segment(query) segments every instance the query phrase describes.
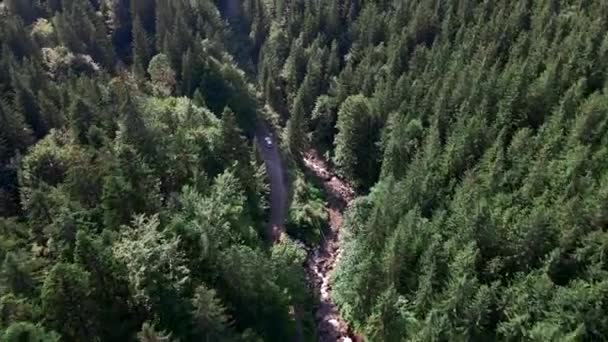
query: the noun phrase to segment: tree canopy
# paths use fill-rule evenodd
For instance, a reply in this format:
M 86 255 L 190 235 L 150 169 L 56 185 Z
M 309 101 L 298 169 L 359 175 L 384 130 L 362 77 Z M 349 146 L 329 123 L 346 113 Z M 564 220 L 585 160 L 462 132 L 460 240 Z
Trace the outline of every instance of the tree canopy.
M 313 148 L 325 156 L 336 173 L 355 188 L 359 197 L 348 207 L 343 224 L 339 262 L 332 276 L 333 299 L 350 325 L 370 341 L 489 341 L 604 340 L 608 333 L 608 267 L 605 256 L 608 240 L 608 2 L 598 0 L 399 1 L 395 0 L 242 1 L 182 0 L 5 0 L 0 3 L 0 341 L 287 341 L 303 329 L 306 340 L 314 340 L 310 295 L 304 274 L 305 248 L 289 239 L 272 248 L 264 239 L 267 228 L 269 185 L 254 138 L 262 120 L 268 123 L 287 167 L 290 185 L 286 233 L 311 247 L 322 239 L 328 221 L 323 192 L 300 171 L 300 157 Z

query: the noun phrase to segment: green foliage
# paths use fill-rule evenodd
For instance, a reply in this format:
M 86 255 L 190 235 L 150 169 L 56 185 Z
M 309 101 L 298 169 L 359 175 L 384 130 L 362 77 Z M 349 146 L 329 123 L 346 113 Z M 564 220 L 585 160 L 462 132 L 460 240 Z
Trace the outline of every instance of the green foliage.
M 220 264 L 221 284 L 222 291 L 231 299 L 228 303 L 241 317 L 241 324 L 248 324 L 254 327 L 257 332 L 269 341 L 280 341 L 293 336 L 294 323 L 289 316 L 288 298 L 283 295 L 283 289 L 278 279 L 279 274 L 273 271 L 272 264 L 259 252 L 245 246 L 232 246 L 224 251 L 221 256 L 224 261 Z
M 100 307 L 100 329 L 99 333 L 102 339 L 111 340 L 128 339 L 136 326 L 138 319 L 133 319 L 134 308 L 129 305 L 130 295 L 126 272 L 112 255 L 111 250 L 104 245 L 101 239 L 92 237 L 80 229 L 76 236 L 74 256 L 75 262 L 80 265 L 90 274 L 91 284 L 91 297 Z
M 334 159 L 341 173 L 364 190 L 371 189 L 365 203 L 352 205 L 345 223 L 344 253 L 335 275 L 334 296 L 343 313 L 369 340 L 596 340 L 605 325 L 601 314 L 585 303 L 604 290 L 604 268 L 589 240 L 603 241 L 604 216 L 600 206 L 606 166 L 605 85 L 605 78 L 598 79 L 596 69 L 605 70 L 601 49 L 590 47 L 605 39 L 606 21 L 600 18 L 607 6 L 593 1 L 580 6 L 558 1 L 479 4 L 450 1 L 440 4 L 418 1 L 396 5 L 377 3 L 364 4 L 349 31 L 345 64 L 327 93 L 337 101 L 338 111 Z M 378 183 L 367 169 L 356 163 L 373 160 L 382 169 Z M 314 135 L 327 136 L 327 128 L 312 125 Z M 565 303 L 576 297 L 576 308 Z M 572 51 L 589 51 L 574 57 Z
M 28 323 L 15 323 L 8 327 L 5 332 L 2 340 L 8 342 L 56 342 L 60 341 L 59 335 L 54 332 L 47 332 L 44 328 Z
M 90 281 L 89 274 L 77 265 L 72 264 L 58 263 L 52 268 L 43 285 L 41 296 L 43 310 L 46 321 L 68 341 L 91 340 L 98 340 L 97 333 L 99 321 L 97 320 L 98 308 L 90 298 Z
M 217 148 L 217 152 L 221 159 L 222 164 L 232 166 L 237 177 L 247 193 L 255 191 L 255 177 L 251 177 L 255 174 L 254 166 L 248 144 L 239 127 L 234 112 L 227 107 L 223 112 L 220 125 L 219 140 Z
M 306 261 L 306 251 L 303 245 L 296 241 L 287 238 L 274 246 L 273 245 L 271 258 L 275 272 L 279 275 L 277 281 L 283 288 L 292 306 L 293 315 L 297 315 L 302 332 L 302 335 L 305 340 L 314 340 L 315 332 L 313 312 L 313 308 L 312 295 L 306 282 L 307 281 L 305 271 L 302 266 Z
M 311 123 L 313 130 L 311 134 L 311 138 L 313 145 L 322 151 L 331 150 L 334 144 L 334 138 L 337 132 L 336 130 L 337 114 L 336 102 L 334 98 L 326 95 L 322 95 L 317 98 L 315 106 L 311 115 Z
M 185 264 L 184 256 L 179 247 L 179 240 L 175 238 L 168 239 L 158 230 L 160 222 L 157 216 L 148 218 L 144 216 L 136 216 L 131 227 L 124 227 L 122 237 L 113 247 L 114 257 L 126 267 L 129 282 L 134 292 L 134 297 L 140 304 L 149 309 L 153 309 L 158 304 L 156 300 L 168 301 L 172 298 L 179 295 L 189 281 L 189 271 Z
M 376 145 L 378 140 L 374 128 L 375 122 L 368 99 L 359 94 L 348 98 L 342 104 L 338 113 L 338 117 L 336 127 L 338 131 L 335 141 L 335 162 L 341 174 L 348 180 L 359 187 L 368 187 L 373 184 L 377 177 L 378 171 L 378 153 Z
M 56 28 L 58 37 L 60 42 L 74 53 L 80 53 L 89 55 L 98 63 L 108 67 L 112 66 L 114 58 L 114 53 L 107 33 L 107 29 L 102 20 L 97 14 L 90 1 L 86 0 L 79 0 L 63 4 L 63 11 L 57 12 L 53 18 L 53 26 Z
M 171 334 L 167 334 L 163 332 L 156 331 L 154 326 L 146 322 L 142 326 L 141 331 L 137 333 L 137 337 L 139 342 L 168 342 L 172 341 Z
M 605 1 L 390 1 L 223 1 L 199 0 L 40 1 L 6 0 L 0 4 L 0 324 L 1 339 L 35 341 L 170 340 L 291 341 L 296 328 L 292 306 L 311 313 L 302 267 L 304 251 L 290 240 L 270 249 L 264 244 L 266 184 L 251 141 L 264 106 L 277 114 L 291 157 L 315 148 L 334 162 L 338 173 L 366 195 L 349 206 L 344 222 L 340 262 L 333 277 L 332 296 L 351 325 L 369 341 L 485 340 L 601 340 L 608 335 L 606 317 L 608 161 L 608 61 L 608 7 Z M 319 238 L 327 218 L 320 192 L 296 176 L 287 227 L 290 234 L 312 243 Z M 306 335 L 313 336 L 310 316 L 299 311 Z
M 229 320 L 229 316 L 225 313 L 226 309 L 222 305 L 221 301 L 217 298 L 217 294 L 215 290 L 206 288 L 206 286 L 202 285 L 196 288 L 192 304 L 194 308 L 193 316 L 194 316 L 196 328 L 204 336 L 205 340 L 211 341 L 212 340 L 216 341 L 224 338 L 226 330 L 228 330 Z
M 2 152 L 0 155 L 0 160 L 6 162 L 9 158 L 13 156 L 15 151 L 22 151 L 32 143 L 31 129 L 25 125 L 25 122 L 22 113 L 13 109 L 4 101 L 0 101 L 0 125 L 2 128 L 0 135 L 2 142 Z
M 245 5 L 257 15 L 248 16 L 246 25 L 256 32 L 245 50 L 235 44 L 237 35 L 225 22 L 213 1 L 58 1 L 26 2 L 15 0 L 0 5 L 0 164 L 0 330 L 10 332 L 10 340 L 121 341 L 136 340 L 289 340 L 294 332 L 287 291 L 304 294 L 304 282 L 286 282 L 275 273 L 275 259 L 262 241 L 267 191 L 263 169 L 252 145 L 260 103 L 250 79 L 240 68 L 247 65 L 245 54 L 261 48 L 268 31 L 265 4 L 255 1 Z M 229 286 L 248 283 L 248 293 Z M 240 267 L 249 258 L 256 263 Z M 229 54 L 239 52 L 238 61 Z
M 115 148 L 116 158 L 116 164 L 112 165 L 113 169 L 103 180 L 103 185 L 101 201 L 101 205 L 104 215 L 104 224 L 108 227 L 116 229 L 120 225 L 129 222 L 133 214 L 138 213 L 152 213 L 160 207 L 160 186 L 159 181 L 154 172 L 132 146 L 117 143 Z
M 133 63 L 133 72 L 136 77 L 143 79 L 146 77 L 146 70 L 151 57 L 150 46 L 150 42 L 147 34 L 139 17 L 136 17 L 133 23 L 132 35 L 133 39 L 132 47 Z
M 9 252 L 7 253 L 1 266 L 0 283 L 5 292 L 9 292 L 20 295 L 31 295 L 35 289 L 35 281 L 32 274 L 31 266 L 31 262 L 25 258 Z
M 166 55 L 162 54 L 158 54 L 151 59 L 148 69 L 148 73 L 150 76 L 154 95 L 161 97 L 166 97 L 172 95 L 173 92 L 176 85 L 176 76 Z M 143 62 L 141 62 L 143 66 Z
M 286 224 L 287 232 L 292 236 L 308 244 L 315 244 L 320 242 L 326 228 L 329 217 L 326 210 L 321 191 L 313 185 L 307 182 L 302 176 L 298 176 L 293 183 L 293 193 L 292 201 Z

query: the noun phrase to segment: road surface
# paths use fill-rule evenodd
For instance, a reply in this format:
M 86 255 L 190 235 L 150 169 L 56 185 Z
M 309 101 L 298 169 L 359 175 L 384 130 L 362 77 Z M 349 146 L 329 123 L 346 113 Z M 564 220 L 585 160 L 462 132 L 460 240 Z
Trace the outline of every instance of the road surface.
M 287 212 L 287 192 L 286 173 L 282 161 L 276 138 L 265 123 L 259 122 L 256 131 L 256 140 L 261 154 L 265 164 L 270 186 L 270 215 L 267 233 L 267 240 L 272 243 L 279 243 L 284 233 L 284 224 Z M 294 304 L 292 308 L 294 316 L 296 331 L 295 342 L 304 342 L 303 333 L 303 328 L 301 322 L 301 313 L 299 308 Z M 268 138 L 271 144 L 267 143 Z
M 355 335 L 341 316 L 331 297 L 330 275 L 340 255 L 339 235 L 342 219 L 342 213 L 355 196 L 351 187 L 333 174 L 315 151 L 309 151 L 303 161 L 309 176 L 317 178 L 322 184 L 328 196 L 329 229 L 320 245 L 309 252 L 305 265 L 310 289 L 314 291 L 317 302 L 315 306 L 314 318 L 316 326 L 317 337 L 319 342 L 358 342 L 364 340 L 360 337 Z M 280 241 L 284 232 L 284 224 L 288 208 L 286 174 L 281 158 L 280 152 L 275 138 L 266 124 L 261 122 L 256 131 L 256 138 L 258 146 L 265 164 L 270 185 L 270 216 L 267 234 L 268 241 L 275 243 Z M 303 341 L 302 329 L 297 308 L 294 307 L 297 333 L 296 341 Z M 265 141 L 270 137 L 271 145 Z
M 256 138 L 260 152 L 265 163 L 267 174 L 270 184 L 270 216 L 267 237 L 271 242 L 275 242 L 279 240 L 284 229 L 284 224 L 287 212 L 287 191 L 286 174 L 282 162 L 277 142 L 275 138 L 265 123 L 259 123 L 256 132 Z M 267 145 L 264 138 L 269 137 L 272 142 L 272 146 Z

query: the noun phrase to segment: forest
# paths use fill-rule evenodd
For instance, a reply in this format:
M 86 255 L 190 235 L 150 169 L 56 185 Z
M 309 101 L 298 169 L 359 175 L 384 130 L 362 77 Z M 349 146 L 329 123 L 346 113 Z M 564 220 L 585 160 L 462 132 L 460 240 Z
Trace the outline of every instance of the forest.
M 316 341 L 315 301 L 304 266 L 310 249 L 324 239 L 328 230 L 327 195 L 303 170 L 302 157 L 315 150 L 358 195 L 345 211 L 339 238 L 340 256 L 331 275 L 332 299 L 348 326 L 364 341 L 603 341 L 608 339 L 608 2 L 599 0 L 0 0 L 0 342 L 76 341 Z M 270 206 L 270 184 L 255 132 L 262 123 L 272 127 L 287 171 L 289 192 L 285 239 L 273 244 L 266 235 Z

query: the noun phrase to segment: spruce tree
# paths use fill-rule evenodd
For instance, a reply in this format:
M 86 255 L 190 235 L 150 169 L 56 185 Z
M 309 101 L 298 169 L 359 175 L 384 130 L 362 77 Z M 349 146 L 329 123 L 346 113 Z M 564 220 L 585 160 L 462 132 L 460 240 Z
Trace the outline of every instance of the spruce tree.
M 158 54 L 152 58 L 149 64 L 148 71 L 154 93 L 158 96 L 165 97 L 172 95 L 176 85 L 176 76 L 169 59 L 165 54 Z
M 347 98 L 341 106 L 339 112 L 336 126 L 338 130 L 335 141 L 335 162 L 341 172 L 346 178 L 357 186 L 362 187 L 371 185 L 376 179 L 378 172 L 377 131 L 374 117 L 370 110 L 369 100 L 361 95 L 356 95 Z
M 133 71 L 136 77 L 140 79 L 146 79 L 146 72 L 151 55 L 150 46 L 150 41 L 139 16 L 136 16 L 133 22 L 132 36 L 133 38 L 132 49 Z
M 41 296 L 43 313 L 50 326 L 62 334 L 65 339 L 70 341 L 89 340 L 96 340 L 99 338 L 97 334 L 98 331 L 97 308 L 90 298 L 90 283 L 89 274 L 76 265 L 72 264 L 58 263 L 52 268 L 43 285 Z
M 18 322 L 10 325 L 2 335 L 3 341 L 10 342 L 60 342 L 60 336 L 53 331 L 49 331 L 38 325 L 27 322 Z

